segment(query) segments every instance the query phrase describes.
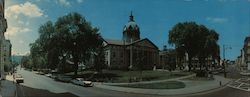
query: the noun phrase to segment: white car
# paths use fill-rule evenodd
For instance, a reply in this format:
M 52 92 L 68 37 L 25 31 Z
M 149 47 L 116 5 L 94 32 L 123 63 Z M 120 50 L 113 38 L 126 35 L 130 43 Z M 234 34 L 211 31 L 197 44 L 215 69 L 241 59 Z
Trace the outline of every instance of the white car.
M 45 74 L 45 76 L 50 77 L 51 79 L 52 75 L 53 74 L 47 73 L 49 74 Z
M 16 83 L 20 84 L 18 83 L 24 83 L 24 79 L 20 74 L 16 74 L 15 77 L 15 78 Z
M 84 81 L 84 79 L 82 78 L 77 78 L 70 81 L 73 83 L 73 84 L 87 87 L 92 87 L 93 85 L 94 84 L 90 81 Z
M 93 85 L 92 81 L 83 81 L 84 85 L 82 86 L 89 87 L 93 87 L 94 83 Z

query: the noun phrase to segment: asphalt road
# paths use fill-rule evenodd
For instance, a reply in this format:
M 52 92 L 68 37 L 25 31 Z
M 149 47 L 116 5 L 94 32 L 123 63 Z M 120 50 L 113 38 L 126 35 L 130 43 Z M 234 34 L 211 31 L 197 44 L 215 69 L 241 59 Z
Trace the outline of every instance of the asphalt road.
M 186 96 L 187 95 L 175 96 L 168 96 L 150 95 L 138 94 L 121 92 L 108 90 L 98 88 L 94 87 L 84 87 L 78 86 L 68 83 L 64 83 L 55 81 L 52 79 L 42 75 L 38 75 L 33 72 L 22 70 L 18 70 L 18 73 L 22 74 L 22 75 L 24 79 L 24 83 L 19 85 L 17 85 L 17 92 L 19 96 L 17 97 L 250 97 L 250 92 L 239 90 L 228 87 L 218 90 L 210 92 L 205 93 Z
M 17 89 L 18 94 L 21 97 L 48 97 L 50 96 L 63 97 L 62 94 L 69 95 L 64 97 L 78 97 L 76 96 L 83 97 L 155 97 L 151 95 L 136 94 L 126 93 L 122 92 L 114 91 L 107 90 L 94 87 L 83 87 L 71 84 L 72 83 L 66 83 L 54 81 L 53 79 L 47 77 L 42 75 L 38 75 L 33 72 L 28 71 L 24 70 L 18 70 L 18 74 L 19 73 L 23 76 L 24 80 L 24 83 L 17 85 L 18 91 Z
M 227 72 L 227 77 L 232 79 L 236 79 L 244 77 L 240 74 L 241 70 L 240 72 L 239 67 L 238 69 L 236 65 L 228 65 L 226 71 L 227 69 L 228 74 Z

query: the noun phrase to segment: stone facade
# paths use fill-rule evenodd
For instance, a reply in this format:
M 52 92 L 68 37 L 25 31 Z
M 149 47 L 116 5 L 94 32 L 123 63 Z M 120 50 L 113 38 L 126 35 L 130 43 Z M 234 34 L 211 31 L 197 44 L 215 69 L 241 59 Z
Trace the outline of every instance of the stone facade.
M 3 52 L 4 56 L 3 54 L 4 60 L 3 58 L 4 64 L 4 65 L 8 66 L 10 69 L 11 65 L 11 60 L 12 62 L 11 57 L 11 50 L 12 46 L 10 42 L 10 40 L 5 40 L 4 47 L 4 54 Z
M 164 49 L 160 51 L 159 54 L 159 65 L 157 65 L 157 69 L 158 68 L 166 69 L 170 67 L 170 65 L 177 64 L 176 60 L 177 60 L 176 52 L 175 49 Z
M 244 43 L 243 52 L 243 56 L 242 54 L 243 58 L 243 63 L 244 61 L 243 65 L 242 63 L 243 67 L 247 67 L 245 69 L 249 70 L 250 72 L 250 37 L 246 37 Z
M 0 0 L 0 57 L 1 55 L 0 62 L 1 78 L 4 78 L 4 57 L 5 49 L 4 51 L 5 46 L 5 42 L 6 42 L 4 34 L 6 32 L 7 26 L 7 22 L 4 16 L 5 0 Z

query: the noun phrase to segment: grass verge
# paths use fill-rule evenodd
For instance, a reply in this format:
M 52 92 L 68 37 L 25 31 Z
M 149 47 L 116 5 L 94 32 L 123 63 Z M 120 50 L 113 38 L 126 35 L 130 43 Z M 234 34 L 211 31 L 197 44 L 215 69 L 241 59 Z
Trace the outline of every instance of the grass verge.
M 178 89 L 186 87 L 184 86 L 186 85 L 182 82 L 176 81 L 168 81 L 164 82 L 154 83 L 140 84 L 133 84 L 119 85 L 112 85 L 115 86 L 124 87 L 135 88 L 150 89 Z

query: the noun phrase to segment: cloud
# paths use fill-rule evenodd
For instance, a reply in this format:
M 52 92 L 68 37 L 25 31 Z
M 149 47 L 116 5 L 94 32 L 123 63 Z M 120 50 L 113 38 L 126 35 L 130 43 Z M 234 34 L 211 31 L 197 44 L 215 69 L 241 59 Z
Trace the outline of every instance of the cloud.
M 189 2 L 193 1 L 191 0 L 185 0 L 183 1 Z
M 22 40 L 17 41 L 21 44 L 24 44 L 24 41 Z
M 217 0 L 220 2 L 233 2 L 238 0 Z M 250 0 L 248 0 L 248 1 L 249 1 Z
M 77 0 L 78 3 L 82 3 L 84 1 L 82 0 Z
M 30 28 L 16 27 L 9 27 L 6 32 L 5 34 L 8 36 L 16 36 L 21 33 L 31 32 L 32 30 Z
M 85 0 L 55 0 L 56 3 L 64 6 L 72 6 L 70 5 L 74 2 L 79 3 L 81 3 Z
M 43 11 L 36 5 L 32 3 L 28 2 L 27 2 L 23 4 L 21 4 L 13 5 L 7 8 L 5 12 L 5 15 L 7 18 L 14 17 L 16 20 L 20 14 L 25 15 L 23 16 L 34 17 L 40 17 L 44 15 Z
M 64 6 L 68 6 L 71 5 L 70 1 L 66 0 L 57 0 L 56 3 L 58 3 Z
M 206 20 L 213 23 L 223 23 L 228 22 L 228 19 L 227 18 L 223 18 L 215 17 L 216 18 L 211 17 L 207 17 Z
M 26 25 L 27 26 L 31 23 L 29 21 L 23 22 L 25 21 L 19 20 L 16 22 L 21 25 Z

